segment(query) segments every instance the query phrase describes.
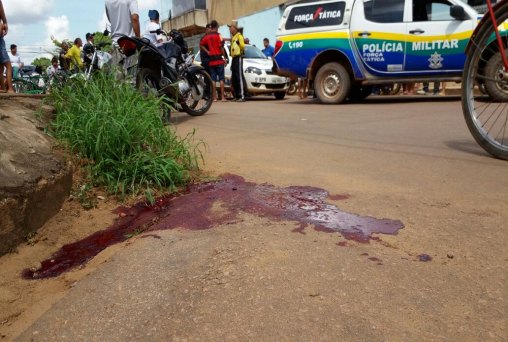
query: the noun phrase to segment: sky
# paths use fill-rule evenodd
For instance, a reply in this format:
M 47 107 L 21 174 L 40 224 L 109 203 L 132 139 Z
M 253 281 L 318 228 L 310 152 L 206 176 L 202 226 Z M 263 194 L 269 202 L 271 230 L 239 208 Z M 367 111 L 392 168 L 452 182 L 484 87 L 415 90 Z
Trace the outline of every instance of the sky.
M 105 31 L 107 20 L 104 8 L 104 0 L 2 0 L 9 27 L 9 33 L 4 37 L 8 51 L 10 45 L 14 43 L 18 46 L 18 52 L 25 64 L 31 63 L 34 58 L 44 56 L 49 57 L 48 52 L 55 50 L 51 40 L 52 35 L 58 40 L 68 39 L 73 41 L 77 36 L 84 40 L 87 32 Z M 162 14 L 161 9 L 166 1 L 162 0 L 138 0 L 142 30 L 148 19 L 148 9 L 156 9 Z

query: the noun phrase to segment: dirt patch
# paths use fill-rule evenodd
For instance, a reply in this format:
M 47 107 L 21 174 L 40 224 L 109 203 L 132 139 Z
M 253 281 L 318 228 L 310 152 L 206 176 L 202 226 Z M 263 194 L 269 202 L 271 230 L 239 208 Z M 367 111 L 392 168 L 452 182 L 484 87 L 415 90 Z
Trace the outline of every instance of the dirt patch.
M 40 99 L 22 98 L 3 98 L 0 105 L 0 255 L 5 254 L 39 228 L 51 217 L 57 213 L 70 190 L 72 182 L 72 173 L 70 165 L 64 156 L 53 149 L 56 142 L 42 131 L 46 121 L 52 114 L 52 108 L 43 105 Z
M 91 261 L 86 269 L 79 269 L 58 278 L 44 281 L 26 281 L 21 278 L 22 270 L 27 267 L 38 267 L 40 261 L 50 256 L 57 248 L 85 237 L 111 224 L 115 216 L 112 211 L 119 204 L 113 200 L 100 201 L 96 210 L 85 211 L 77 200 L 67 200 L 57 215 L 52 218 L 27 242 L 18 246 L 15 252 L 6 255 L 0 258 L 0 338 L 10 341 L 67 293 L 68 289 L 72 287 L 77 281 L 91 272 L 106 259 L 109 253 L 114 253 L 115 248 L 108 249 L 105 253 Z

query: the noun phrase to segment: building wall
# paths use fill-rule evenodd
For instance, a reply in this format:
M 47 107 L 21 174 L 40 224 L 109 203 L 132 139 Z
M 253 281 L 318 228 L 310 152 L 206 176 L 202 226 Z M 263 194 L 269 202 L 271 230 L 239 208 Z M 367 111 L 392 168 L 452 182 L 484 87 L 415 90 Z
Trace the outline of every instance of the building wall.
M 265 37 L 269 39 L 272 46 L 275 44 L 275 36 L 282 14 L 282 7 L 276 6 L 253 14 L 242 17 L 238 19 L 239 26 L 243 27 L 244 31 L 243 33 L 245 38 L 249 38 L 250 44 L 255 45 L 261 49 L 263 49 L 263 40 Z
M 249 43 L 256 46 L 261 49 L 263 49 L 263 40 L 265 37 L 269 39 L 271 45 L 275 46 L 275 36 L 282 14 L 282 8 L 278 6 L 269 8 L 259 12 L 237 18 L 239 27 L 243 27 L 243 33 L 244 37 L 249 39 Z M 219 27 L 219 33 L 226 38 L 230 38 L 229 28 L 225 24 Z
M 265 9 L 275 7 L 286 2 L 282 0 L 257 0 L 253 1 L 239 0 L 214 0 L 212 1 L 208 0 L 207 4 L 209 12 L 209 16 L 210 20 L 216 19 L 220 25 L 225 25 L 229 23 L 233 20 Z

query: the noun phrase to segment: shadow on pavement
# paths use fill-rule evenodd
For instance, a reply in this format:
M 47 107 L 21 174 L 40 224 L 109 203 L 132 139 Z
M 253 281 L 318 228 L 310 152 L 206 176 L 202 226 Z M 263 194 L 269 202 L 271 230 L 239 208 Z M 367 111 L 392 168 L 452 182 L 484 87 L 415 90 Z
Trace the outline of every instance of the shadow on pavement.
M 347 101 L 339 105 L 343 106 L 352 105 L 365 105 L 388 104 L 413 103 L 445 102 L 456 102 L 460 101 L 460 96 L 432 96 L 427 95 L 415 96 L 410 95 L 406 96 L 371 96 L 362 101 L 353 102 Z M 302 100 L 295 98 L 290 103 L 300 103 L 306 105 L 321 104 L 318 100 L 310 97 Z
M 470 154 L 479 156 L 490 157 L 490 154 L 489 154 L 482 149 L 480 145 L 478 145 L 475 141 L 465 140 L 453 140 L 451 141 L 447 141 L 446 140 L 445 145 L 452 149 Z

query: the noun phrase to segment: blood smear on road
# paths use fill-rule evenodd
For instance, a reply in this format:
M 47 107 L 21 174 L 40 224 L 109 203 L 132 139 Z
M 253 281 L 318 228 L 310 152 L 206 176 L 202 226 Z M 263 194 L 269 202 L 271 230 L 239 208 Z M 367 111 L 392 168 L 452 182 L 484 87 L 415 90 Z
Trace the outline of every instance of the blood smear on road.
M 346 239 L 368 244 L 374 233 L 395 234 L 405 226 L 400 220 L 381 219 L 344 212 L 334 205 L 326 202 L 327 198 L 338 199 L 340 196 L 330 196 L 327 191 L 319 188 L 304 186 L 277 187 L 269 184 L 258 184 L 246 181 L 240 176 L 225 173 L 218 181 L 191 185 L 185 192 L 164 197 L 157 199 L 154 205 L 139 203 L 130 208 L 121 207 L 114 211 L 119 215 L 114 224 L 105 230 L 99 231 L 82 240 L 64 246 L 50 258 L 42 262 L 38 270 L 25 270 L 22 275 L 26 279 L 37 279 L 55 277 L 72 268 L 82 265 L 109 246 L 124 241 L 137 234 L 177 228 L 192 230 L 203 230 L 226 224 L 238 222 L 240 213 L 244 212 L 277 221 L 296 221 L 299 227 L 294 230 L 302 233 L 307 226 L 312 226 L 315 230 L 340 234 Z M 220 210 L 214 209 L 214 205 L 219 205 Z

